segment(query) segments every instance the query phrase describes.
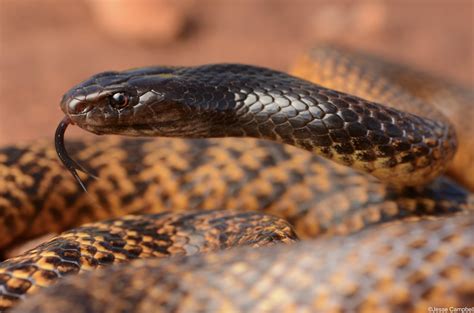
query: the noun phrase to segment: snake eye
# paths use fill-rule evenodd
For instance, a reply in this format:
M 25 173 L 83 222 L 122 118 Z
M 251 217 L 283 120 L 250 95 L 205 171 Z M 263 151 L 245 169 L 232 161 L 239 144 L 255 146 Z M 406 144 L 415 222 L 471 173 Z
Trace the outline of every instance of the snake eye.
M 121 92 L 119 92 L 114 94 L 113 94 L 111 98 L 110 99 L 110 103 L 113 107 L 117 108 L 121 108 L 125 107 L 128 103 L 129 99 L 128 96 Z

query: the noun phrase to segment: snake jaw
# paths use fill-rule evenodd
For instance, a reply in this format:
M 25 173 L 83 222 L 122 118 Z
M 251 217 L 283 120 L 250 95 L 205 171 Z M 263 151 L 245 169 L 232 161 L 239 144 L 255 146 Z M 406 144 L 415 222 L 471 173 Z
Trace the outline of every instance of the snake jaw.
M 86 170 L 79 164 L 70 157 L 66 149 L 64 141 L 64 135 L 68 125 L 73 123 L 69 117 L 65 116 L 61 121 L 58 126 L 55 133 L 55 146 L 57 154 L 59 158 L 63 164 L 69 171 L 77 182 L 86 193 L 87 191 L 86 186 L 79 176 L 77 170 L 81 171 L 94 178 L 98 177 Z

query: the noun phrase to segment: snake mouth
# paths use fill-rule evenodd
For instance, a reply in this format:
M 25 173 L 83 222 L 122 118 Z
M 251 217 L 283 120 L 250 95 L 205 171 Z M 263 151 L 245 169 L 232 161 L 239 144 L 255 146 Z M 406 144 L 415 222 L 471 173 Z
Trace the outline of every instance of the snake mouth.
M 56 130 L 55 135 L 55 146 L 56 152 L 61 162 L 72 175 L 76 181 L 86 193 L 87 191 L 85 185 L 79 176 L 77 172 L 78 170 L 94 178 L 98 178 L 86 170 L 79 164 L 69 156 L 65 146 L 64 136 L 66 130 L 69 125 L 75 123 L 66 115 L 60 122 Z
M 183 127 L 183 126 L 180 120 L 172 120 L 168 121 L 156 122 L 151 123 L 123 124 L 100 124 L 86 123 L 77 126 L 97 135 L 111 134 L 118 135 L 135 137 L 146 136 L 150 137 L 151 136 L 173 137 L 180 136 L 179 132 Z

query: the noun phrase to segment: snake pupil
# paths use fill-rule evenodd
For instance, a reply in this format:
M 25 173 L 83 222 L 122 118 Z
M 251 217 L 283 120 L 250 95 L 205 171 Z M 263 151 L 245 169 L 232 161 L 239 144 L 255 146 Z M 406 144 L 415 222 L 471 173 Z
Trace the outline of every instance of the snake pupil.
M 111 105 L 117 108 L 121 108 L 127 105 L 128 103 L 128 97 L 123 93 L 115 93 L 111 98 Z

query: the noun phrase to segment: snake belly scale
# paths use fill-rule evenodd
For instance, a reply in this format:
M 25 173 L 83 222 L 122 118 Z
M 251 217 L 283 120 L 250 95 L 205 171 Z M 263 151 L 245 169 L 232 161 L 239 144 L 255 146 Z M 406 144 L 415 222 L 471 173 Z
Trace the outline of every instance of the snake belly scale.
M 209 312 L 416 311 L 426 311 L 428 306 L 471 306 L 474 296 L 473 198 L 470 193 L 446 177 L 439 177 L 455 154 L 458 129 L 425 99 L 383 80 L 386 88 L 368 88 L 363 92 L 377 94 L 368 100 L 323 87 L 278 71 L 248 65 L 221 64 L 192 67 L 153 67 L 99 74 L 71 89 L 60 102 L 66 117 L 58 131 L 56 145 L 68 169 L 94 173 L 100 179 L 83 178 L 86 195 L 56 160 L 52 145 L 41 143 L 0 149 L 0 197 L 1 221 L 4 225 L 1 247 L 48 232 L 59 232 L 86 222 L 94 223 L 64 232 L 36 248 L 0 264 L 0 304 L 5 310 L 23 299 L 13 312 Z M 206 137 L 253 137 L 257 139 L 128 139 L 108 138 L 69 143 L 67 153 L 62 138 L 69 123 L 97 134 L 201 138 Z M 352 57 L 350 53 L 325 47 L 325 57 L 333 55 L 335 61 Z M 372 73 L 370 65 L 354 59 L 354 69 L 363 64 L 368 70 L 359 74 L 361 81 Z M 183 256 L 234 247 L 229 251 Z M 297 242 L 297 234 L 308 241 Z M 168 260 L 161 258 L 178 255 Z

